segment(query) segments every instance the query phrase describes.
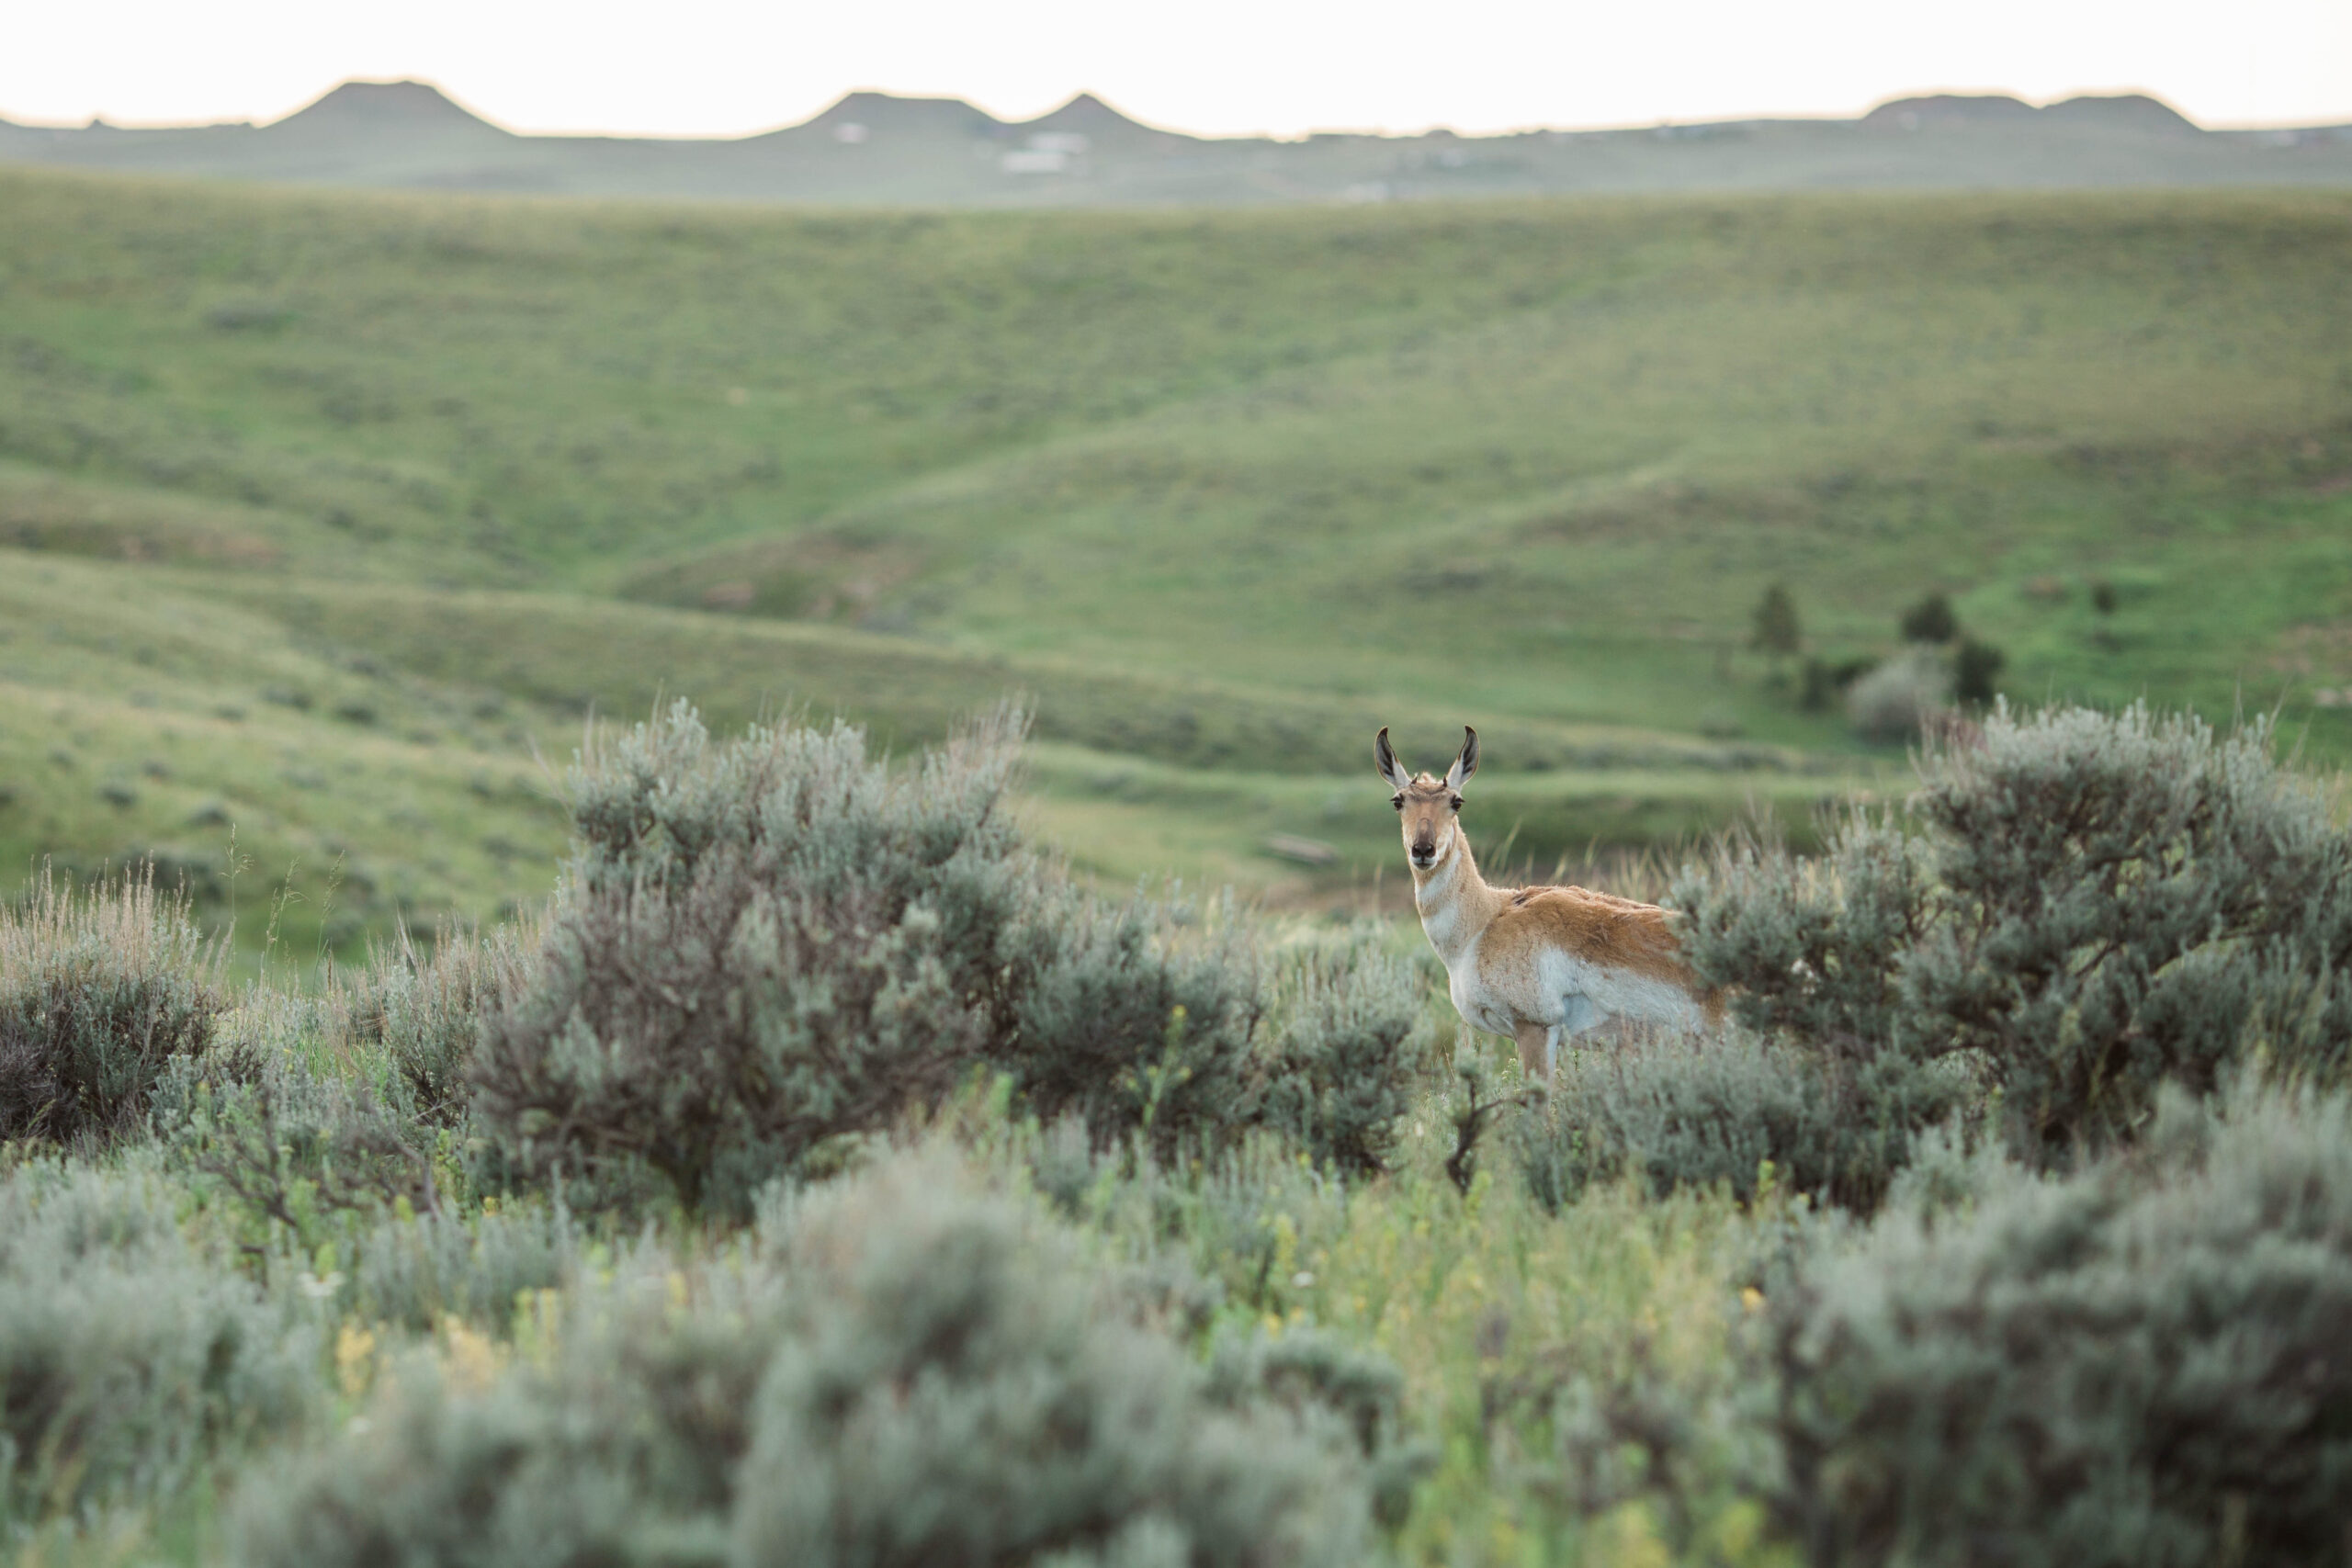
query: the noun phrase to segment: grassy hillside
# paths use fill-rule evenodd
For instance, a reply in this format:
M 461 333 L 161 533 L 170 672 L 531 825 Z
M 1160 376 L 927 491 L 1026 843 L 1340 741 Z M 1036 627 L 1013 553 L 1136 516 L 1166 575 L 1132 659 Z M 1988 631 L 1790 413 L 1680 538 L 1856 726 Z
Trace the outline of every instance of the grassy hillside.
M 210 927 L 232 924 L 249 953 L 274 940 L 280 956 L 306 962 L 405 921 L 427 933 L 447 919 L 483 919 L 547 891 L 565 835 L 556 778 L 533 760 L 533 741 L 556 744 L 560 731 L 543 716 L 482 689 L 438 689 L 358 656 L 302 643 L 276 623 L 201 592 L 169 592 L 135 570 L 9 551 L 0 557 L 0 874 L 13 886 L 44 857 L 79 875 L 152 858 L 164 884 L 184 886 Z
M 2270 706 L 2322 761 L 2351 752 L 2352 196 L 2254 192 L 1658 198 L 1180 214 L 845 214 L 277 192 L 7 172 L 0 183 L 0 546 L 7 547 L 6 852 L 97 859 L 137 844 L 195 847 L 216 795 L 270 862 L 342 840 L 390 905 L 481 911 L 545 886 L 556 829 L 527 750 L 562 757 L 583 707 L 632 714 L 666 691 L 732 718 L 807 703 L 915 741 L 1011 690 L 1039 701 L 1045 806 L 1104 875 L 1169 868 L 1310 890 L 1369 877 L 1389 828 L 1359 755 L 1383 721 L 1420 758 L 1478 724 L 1498 803 L 1477 829 L 1537 857 L 1672 837 L 1758 803 L 1792 810 L 1888 760 L 1796 701 L 1791 672 L 1745 650 L 1749 608 L 1771 581 L 1792 588 L 1813 656 L 1834 661 L 1892 651 L 1898 612 L 1928 591 L 1951 593 L 1969 631 L 2004 649 L 2011 694 Z M 1271 831 L 1324 840 L 1340 858 L 1311 872 L 1261 852 Z M 350 820 L 288 780 L 349 777 Z M 163 757 L 219 735 L 223 773 Z
M 366 931 L 492 918 L 548 891 L 562 840 L 564 762 L 588 713 L 639 716 L 684 688 L 723 726 L 803 710 L 859 716 L 898 748 L 937 737 L 1012 692 L 1036 705 L 1041 735 L 1031 807 L 1041 830 L 1091 876 L 1114 886 L 1163 874 L 1230 885 L 1279 900 L 1364 905 L 1396 845 L 1377 784 L 1348 763 L 1378 717 L 1359 704 L 1336 709 L 1289 694 L 1087 672 L 1063 660 L 982 659 L 852 630 L 775 625 L 551 595 L 295 582 L 0 550 L 0 866 L 12 880 L 48 856 L 78 874 L 151 857 L 216 926 L 232 920 L 248 952 L 273 939 L 287 958 L 354 950 Z M 1551 861 L 1591 845 L 1671 843 L 1755 806 L 1803 822 L 1813 804 L 1855 783 L 1855 762 L 1637 732 L 1510 722 L 1488 737 L 1517 760 L 1480 792 L 1485 826 L 1508 863 Z M 1381 715 L 1433 750 L 1448 737 L 1442 716 L 1410 708 Z M 1325 845 L 1329 862 L 1267 852 L 1276 835 Z

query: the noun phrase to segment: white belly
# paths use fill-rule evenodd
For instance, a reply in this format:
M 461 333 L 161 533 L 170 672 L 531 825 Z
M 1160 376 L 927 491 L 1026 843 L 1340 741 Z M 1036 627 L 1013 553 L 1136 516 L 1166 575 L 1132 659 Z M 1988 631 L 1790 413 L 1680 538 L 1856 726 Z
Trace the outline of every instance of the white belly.
M 1505 1036 L 1514 1036 L 1521 1024 L 1532 1024 L 1572 1035 L 1598 1026 L 1610 1016 L 1589 997 L 1582 993 L 1547 994 L 1539 998 L 1522 998 L 1501 995 L 1475 976 L 1451 975 L 1449 991 L 1458 1012 L 1472 1027 Z
M 1545 953 L 1538 959 L 1532 977 L 1522 974 L 1508 983 L 1481 972 L 1479 939 L 1475 938 L 1447 964 L 1450 998 L 1462 1018 L 1475 1029 L 1510 1037 L 1523 1024 L 1539 1025 L 1559 1036 L 1572 1036 L 1616 1021 L 1697 1030 L 1705 1017 L 1696 999 L 1680 986 L 1629 972 L 1589 964 L 1558 950 Z M 1432 942 L 1443 953 L 1442 932 L 1430 925 Z
M 1516 1027 L 1508 999 L 1494 994 L 1478 971 L 1476 942 L 1468 950 L 1449 966 L 1449 996 L 1461 1017 L 1475 1029 L 1505 1035 L 1513 1034 Z
M 1557 951 L 1545 953 L 1539 962 L 1539 987 L 1544 996 L 1561 1010 L 1544 1021 L 1572 1033 L 1613 1020 L 1685 1029 L 1698 1029 L 1704 1021 L 1703 1010 L 1687 989 L 1670 982 L 1583 962 Z

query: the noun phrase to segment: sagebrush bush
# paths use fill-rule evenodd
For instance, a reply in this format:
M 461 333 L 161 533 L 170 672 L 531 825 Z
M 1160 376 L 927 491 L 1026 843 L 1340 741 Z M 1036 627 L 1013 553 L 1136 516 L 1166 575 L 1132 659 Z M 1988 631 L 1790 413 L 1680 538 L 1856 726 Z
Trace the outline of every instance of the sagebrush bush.
M 1424 985 L 1410 962 L 1385 950 L 1376 929 L 1353 931 L 1344 942 L 1311 944 L 1279 956 L 1269 1001 L 1275 1052 L 1262 1101 L 1252 1119 L 1287 1137 L 1319 1165 L 1331 1165 L 1349 1176 L 1385 1170 L 1421 1075 L 1434 1062 L 1434 1042 L 1424 1037 Z
M 1205 931 L 1182 911 L 1139 898 L 1123 907 L 1073 906 L 1064 919 L 1033 928 L 1041 948 L 1023 988 L 1017 1033 L 1002 1053 L 1026 1106 L 1049 1122 L 1077 1116 L 1099 1145 L 1119 1145 L 1141 1134 L 1159 1156 L 1216 1152 L 1254 1129 L 1273 1130 L 1317 1163 L 1360 1176 L 1383 1169 L 1423 1056 L 1421 994 L 1408 964 L 1383 951 L 1374 931 L 1261 954 L 1228 905 Z
M 418 1350 L 394 1366 L 361 1420 L 331 1443 L 248 1470 L 222 1561 L 241 1565 L 390 1562 L 413 1565 L 723 1563 L 735 1473 L 750 1435 L 746 1409 L 776 1342 L 778 1308 L 772 1281 L 725 1269 L 676 1271 L 655 1251 L 630 1254 L 608 1279 L 568 1292 L 552 1357 L 498 1365 L 452 1364 Z
M 462 1179 L 452 1133 L 415 1114 L 405 1079 L 389 1055 L 348 1052 L 346 998 L 335 994 L 293 995 L 255 985 L 246 992 L 205 1054 L 174 1059 L 155 1086 L 153 1123 L 175 1160 L 198 1176 L 202 1190 L 233 1203 L 260 1238 L 272 1224 L 285 1225 L 304 1247 L 317 1242 L 319 1222 L 331 1213 L 368 1211 L 404 1200 L 422 1212 L 438 1212 L 450 1179 Z
M 1197 1303 L 1203 1321 L 1215 1306 L 1230 1301 L 1280 1318 L 1298 1299 L 1293 1287 L 1300 1256 L 1311 1250 L 1315 1236 L 1301 1229 L 1344 1213 L 1351 1183 L 1335 1168 L 1303 1159 L 1295 1144 L 1261 1129 L 1209 1156 L 1161 1160 L 1149 1150 L 1102 1146 L 1075 1120 L 1043 1127 L 1033 1121 L 1011 1122 L 986 1106 L 980 1116 L 958 1127 L 959 1136 L 994 1152 L 1010 1170 L 1088 1231 L 1113 1238 L 1128 1257 L 1151 1258 L 1175 1230 L 1191 1245 L 1188 1259 L 1204 1289 Z
M 1930 869 L 1924 846 L 1886 818 L 1852 814 L 1830 829 L 1822 858 L 1797 858 L 1776 846 L 1736 842 L 1679 878 L 1669 898 L 1690 913 L 1681 939 L 1700 973 L 1719 984 L 1735 975 L 1736 1026 L 1697 1039 L 1664 1033 L 1629 1042 L 1623 1050 L 1577 1052 L 1564 1066 L 1550 1101 L 1512 1125 L 1523 1172 L 1547 1207 L 1571 1200 L 1591 1180 L 1634 1171 L 1656 1192 L 1725 1180 L 1743 1200 L 1753 1194 L 1769 1159 L 1777 1180 L 1838 1204 L 1869 1210 L 1906 1159 L 1915 1134 L 1979 1105 L 1983 1085 L 1973 1056 L 1909 1051 L 1894 1043 L 1905 1006 L 1894 972 L 1923 931 L 1916 915 Z
M 1313 1157 L 1358 1173 L 1377 1169 L 1406 1100 L 1418 1003 L 1406 974 L 1359 940 L 1342 953 L 1266 961 L 1229 907 L 1212 918 L 1146 897 L 1111 907 L 1081 896 L 1023 849 L 1004 800 L 1017 764 L 1022 719 L 1007 711 L 896 774 L 868 757 L 855 729 L 754 728 L 739 741 L 715 742 L 683 705 L 611 746 L 590 749 L 574 778 L 579 841 L 537 960 L 471 958 L 464 994 L 487 1008 L 473 1066 L 474 1111 L 497 1156 L 475 1168 L 488 1184 L 566 1178 L 584 1201 L 650 1168 L 691 1208 L 743 1210 L 764 1180 L 805 1172 L 834 1138 L 876 1132 L 939 1100 L 976 1066 L 1007 1074 L 1024 1109 L 1051 1123 L 1076 1118 L 1097 1145 L 1205 1152 L 1268 1125 L 1295 1136 Z M 410 1056 L 446 1065 L 461 1006 L 423 1007 L 435 1046 Z M 409 1072 L 428 1108 L 444 1066 Z
M 529 1292 L 563 1288 L 581 1274 L 592 1244 L 571 1215 L 559 1205 L 512 1208 L 468 1217 L 429 1213 L 408 1218 L 384 1213 L 334 1247 L 328 1274 L 308 1273 L 308 1290 L 329 1300 L 338 1313 L 365 1323 L 398 1325 L 415 1332 L 428 1332 L 455 1318 L 495 1338 L 514 1329 L 518 1305 Z M 311 1259 L 284 1259 L 299 1279 Z
M 1856 679 L 1846 692 L 1848 715 L 1856 731 L 1868 739 L 1884 742 L 1910 739 L 1920 735 L 1951 705 L 1951 672 L 1941 656 L 1928 649 L 1909 648 Z
M 521 991 L 528 973 L 524 937 L 511 927 L 486 934 L 445 928 L 422 953 L 402 931 L 398 943 L 371 951 L 368 963 L 347 987 L 347 1042 L 359 1051 L 381 1055 L 393 1069 L 412 1116 L 433 1126 L 455 1126 L 465 1121 L 471 1097 L 470 1073 L 484 1015 L 497 1010 Z
M 1139 897 L 1121 907 L 1070 900 L 1057 919 L 1032 925 L 1015 1015 L 1017 1039 L 1004 1042 L 1006 1062 L 1023 1100 L 1046 1122 L 1079 1117 L 1098 1143 L 1118 1143 L 1141 1133 L 1162 1153 L 1213 1139 L 1250 1120 L 1262 1087 L 1259 1045 L 1264 1006 L 1256 954 L 1229 907 L 1211 930 L 1177 928 L 1169 908 Z
M 1934 1065 L 1996 1089 L 2009 1137 L 2037 1159 L 2129 1134 L 2166 1080 L 2204 1091 L 2256 1040 L 2278 1062 L 2324 1076 L 2341 1071 L 2352 1044 L 2352 842 L 2315 788 L 2273 760 L 2269 725 L 2257 720 L 2222 739 L 2196 717 L 2064 709 L 2021 717 L 1998 705 L 1981 728 L 1926 750 L 1909 825 L 1892 816 L 1856 814 L 1832 828 L 1826 855 L 1807 864 L 1771 846 L 1735 845 L 1677 882 L 1686 953 L 1750 1028 L 1821 1054 L 1874 1105 L 1934 1104 L 1907 1087 Z
M 1209 1394 L 1216 1403 L 1239 1410 L 1268 1400 L 1283 1407 L 1296 1422 L 1350 1435 L 1364 1461 L 1374 1517 L 1390 1529 L 1401 1525 L 1411 1513 L 1414 1487 L 1434 1461 L 1428 1444 L 1408 1433 L 1404 1416 L 1405 1386 L 1401 1371 L 1381 1352 L 1351 1345 L 1340 1335 L 1295 1325 L 1276 1335 L 1227 1333 L 1218 1337 L 1209 1365 Z
M 954 1167 L 919 1158 L 802 1194 L 764 1221 L 757 1251 L 689 1269 L 639 1251 L 607 1283 L 574 1289 L 547 1357 L 517 1359 L 470 1389 L 444 1369 L 413 1367 L 358 1430 L 245 1490 L 236 1534 L 238 1561 L 264 1565 L 367 1561 L 432 1564 L 729 1562 L 792 1564 L 1359 1562 L 1367 1544 L 1369 1472 L 1358 1423 L 1389 1418 L 1377 1370 L 1261 1355 L 1247 1377 L 1212 1377 L 1168 1333 L 1159 1294 L 1084 1261 L 1069 1237 L 1015 1202 L 967 1193 Z
M 1904 1165 L 1917 1130 L 1951 1116 L 1968 1101 L 1967 1084 L 1952 1071 L 1907 1071 L 1872 1076 L 1873 1063 L 1803 1049 L 1735 1029 L 1704 1038 L 1663 1032 L 1626 1040 L 1613 1049 L 1576 1051 L 1563 1063 L 1548 1098 L 1511 1122 L 1512 1142 L 1533 1196 L 1552 1210 L 1577 1197 L 1589 1183 L 1633 1173 L 1655 1194 L 1721 1183 L 1744 1202 L 1768 1180 L 1837 1202 L 1868 1208 Z
M 224 1260 L 201 1253 L 179 1228 L 180 1195 L 146 1168 L 109 1171 L 43 1160 L 19 1167 L 0 1181 L 0 1537 L 49 1518 L 82 1519 L 109 1506 L 157 1503 L 180 1491 L 210 1461 L 253 1438 L 283 1435 L 316 1410 L 319 1337 L 309 1315 L 267 1296 Z
M 1152 1303 L 1086 1279 L 1058 1239 L 995 1204 L 931 1200 L 915 1206 L 870 1186 L 816 1199 L 792 1217 L 783 1258 L 788 1273 L 825 1283 L 804 1302 L 797 1334 L 778 1353 L 760 1398 L 734 1536 L 738 1563 L 876 1565 L 956 1562 L 1360 1562 L 1369 1504 L 1358 1431 L 1312 1397 L 1286 1405 L 1245 1384 L 1216 1399 L 1197 1364 L 1154 1325 Z
M 1004 712 L 897 775 L 867 755 L 860 730 L 755 727 L 738 742 L 718 743 L 683 704 L 611 744 L 588 748 L 573 775 L 575 847 L 528 985 L 488 1016 L 473 1074 L 476 1113 L 522 1173 L 643 1164 L 662 1174 L 687 1204 L 733 1203 L 837 1134 L 870 1128 L 944 1091 L 1011 1021 L 1006 978 L 1020 918 L 1035 899 L 1035 873 L 1006 807 L 1023 719 Z
M 204 1050 L 221 1004 L 217 986 L 220 951 L 196 930 L 184 895 L 157 895 L 151 870 L 77 890 L 43 872 L 21 904 L 0 910 L 0 1140 L 30 1138 L 97 1143 L 143 1126 L 148 1099 L 167 1061 Z
M 1776 1473 L 1777 1446 L 1768 1406 L 1730 1359 L 1698 1368 L 1669 1366 L 1648 1337 L 1637 1335 L 1614 1354 L 1566 1357 L 1544 1395 L 1553 1443 L 1549 1464 L 1534 1473 L 1534 1484 L 1573 1514 L 1589 1520 L 1635 1508 L 1679 1560 L 1724 1561 L 1719 1542 L 1727 1522 L 1761 1512 L 1749 1501 Z
M 1770 1360 L 1781 1391 L 1777 1426 L 1787 1461 L 1781 1514 L 1814 1562 L 2157 1568 L 2226 1562 L 2319 1563 L 2341 1559 L 2352 1475 L 2352 1118 L 2345 1099 L 2240 1089 L 2217 1111 L 2172 1095 L 2144 1151 L 2058 1179 L 1979 1159 L 1956 1190 L 1911 1190 L 1849 1244 L 1822 1247 L 1768 1291 Z

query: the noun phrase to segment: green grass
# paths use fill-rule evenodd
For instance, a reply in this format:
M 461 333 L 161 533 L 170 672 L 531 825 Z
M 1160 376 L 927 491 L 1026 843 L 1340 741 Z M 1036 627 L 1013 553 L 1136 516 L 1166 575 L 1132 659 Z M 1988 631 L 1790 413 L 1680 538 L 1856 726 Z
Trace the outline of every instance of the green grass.
M 267 863 L 339 837 L 434 908 L 482 911 L 545 886 L 545 808 L 488 805 L 464 786 L 477 765 L 525 768 L 530 740 L 560 761 L 582 710 L 635 716 L 662 693 L 690 695 L 728 721 L 799 705 L 861 716 L 903 745 L 1012 690 L 1035 697 L 1044 740 L 1097 754 L 1047 781 L 1046 818 L 1103 875 L 1195 865 L 1266 890 L 1297 879 L 1258 850 L 1267 831 L 1305 832 L 1344 852 L 1318 885 L 1364 878 L 1385 850 L 1385 810 L 1362 769 L 1373 727 L 1395 723 L 1411 760 L 1435 760 L 1468 721 L 1488 740 L 1478 831 L 1533 858 L 1673 840 L 1761 801 L 1799 818 L 1811 798 L 1886 765 L 1744 646 L 1747 611 L 1769 582 L 1788 582 L 1818 656 L 1887 652 L 1900 608 L 1934 589 L 2006 654 L 2012 695 L 2281 708 L 2311 757 L 2352 756 L 2352 706 L 2312 704 L 2352 684 L 2352 196 L 2327 192 L 1678 197 L 1246 212 L 865 214 L 255 190 L 6 171 L 0 186 L 0 543 L 71 573 L 72 592 L 8 612 L 26 714 L 4 731 L 18 804 L 0 809 L 0 848 L 90 860 L 188 837 L 145 806 L 94 807 L 49 773 L 39 701 L 93 705 L 78 789 L 144 761 L 135 691 L 195 715 L 243 700 L 254 776 L 202 787 L 272 805 Z M 169 693 L 128 652 L 33 658 L 63 622 L 167 624 L 186 607 L 214 618 Z M 365 684 L 390 717 L 366 727 L 259 703 L 269 659 L 296 659 L 321 693 Z M 282 781 L 290 749 L 351 784 L 343 825 Z M 1125 769 L 1150 787 L 1080 788 Z
M 0 550 L 0 874 L 14 885 L 46 859 L 79 877 L 153 858 L 165 886 L 183 886 L 208 925 L 233 928 L 249 961 L 274 939 L 278 958 L 302 966 L 326 950 L 356 958 L 368 937 L 403 923 L 428 936 L 443 919 L 484 920 L 548 891 L 567 838 L 559 778 L 532 760 L 534 742 L 554 743 L 564 728 L 545 715 L 487 693 L 431 686 L 360 657 L 302 646 L 277 625 L 205 593 L 156 592 L 134 570 Z
M 1764 1506 L 1727 1474 L 1695 1488 L 1683 1551 L 1669 1547 L 1665 1509 L 1643 1496 L 1584 1515 L 1562 1495 L 1557 1395 L 1580 1378 L 1600 1386 L 1643 1370 L 1679 1388 L 1723 1389 L 1737 1377 L 1740 1319 L 1758 1303 L 1741 1289 L 1772 1226 L 1789 1217 L 1784 1197 L 1745 1210 L 1723 1191 L 1684 1190 L 1660 1201 L 1629 1186 L 1597 1188 L 1552 1215 L 1530 1201 L 1510 1169 L 1482 1168 L 1463 1194 L 1444 1176 L 1458 1106 L 1434 1091 L 1418 1104 L 1389 1176 L 1351 1189 L 1261 1167 L 1218 1195 L 1138 1191 L 1144 1184 L 1105 1184 L 1088 1198 L 1079 1218 L 1142 1258 L 1172 1243 L 1224 1288 L 1229 1318 L 1277 1331 L 1314 1325 L 1388 1356 L 1404 1376 L 1406 1409 L 1434 1460 L 1392 1551 L 1400 1563 L 1785 1564 L 1798 1560 L 1789 1545 L 1768 1536 Z
M 1103 678 L 1048 658 L 974 660 L 930 646 L 837 628 L 772 624 L 547 595 L 301 583 L 0 550 L 0 863 L 24 871 L 46 855 L 82 874 L 145 856 L 187 886 L 209 921 L 234 920 L 248 950 L 266 939 L 277 894 L 292 892 L 277 922 L 283 956 L 356 955 L 367 931 L 491 919 L 548 891 L 562 847 L 564 766 L 586 716 L 641 717 L 686 671 L 707 713 L 724 725 L 800 711 L 855 714 L 900 750 L 934 739 L 1011 690 L 1038 705 L 1032 811 L 1042 837 L 1108 887 L 1170 874 L 1282 902 L 1357 902 L 1396 856 L 1394 824 L 1378 781 L 1347 765 L 1374 720 L 1372 710 L 1144 677 Z M 1599 728 L 1519 724 L 1492 733 L 1521 764 L 1480 788 L 1474 818 L 1508 863 L 1549 863 L 1594 845 L 1675 843 L 1748 809 L 1778 813 L 1802 832 L 1813 805 L 1867 781 L 1850 766 L 1826 772 L 1792 752 Z M 1276 833 L 1321 840 L 1336 860 L 1306 867 L 1266 850 Z M 1403 712 L 1432 747 L 1448 739 L 1442 718 Z M 229 883 L 232 830 L 247 871 Z
M 1032 771 L 1041 838 L 1062 848 L 1079 869 L 1110 884 L 1162 875 L 1251 890 L 1276 906 L 1319 905 L 1342 910 L 1400 910 L 1409 891 L 1396 825 L 1377 783 L 1357 775 L 1278 775 L 1180 769 L 1119 755 L 1047 744 L 1033 750 Z M 1772 817 L 1800 843 L 1810 843 L 1816 809 L 1869 792 L 1872 780 L 1781 773 L 1706 773 L 1692 770 L 1610 768 L 1495 781 L 1475 790 L 1465 814 L 1488 874 L 1538 880 L 1608 878 L 1630 895 L 1656 896 L 1656 864 L 1603 852 L 1630 845 L 1671 854 L 1730 821 Z M 1319 844 L 1336 858 L 1327 867 L 1300 863 L 1277 840 Z

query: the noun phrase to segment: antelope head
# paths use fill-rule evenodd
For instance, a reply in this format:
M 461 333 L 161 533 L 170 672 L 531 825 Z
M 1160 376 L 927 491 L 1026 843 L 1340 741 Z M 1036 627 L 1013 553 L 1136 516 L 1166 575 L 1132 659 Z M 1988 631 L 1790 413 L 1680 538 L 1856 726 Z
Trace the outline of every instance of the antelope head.
M 1402 836 L 1410 864 L 1418 871 L 1430 871 L 1450 854 L 1458 828 L 1456 818 L 1463 803 L 1461 789 L 1478 766 L 1478 741 L 1475 729 L 1466 727 L 1464 745 L 1442 779 L 1428 773 L 1411 774 L 1396 757 L 1384 726 L 1376 739 L 1375 761 L 1382 779 L 1396 792 L 1392 803 L 1399 813 Z

